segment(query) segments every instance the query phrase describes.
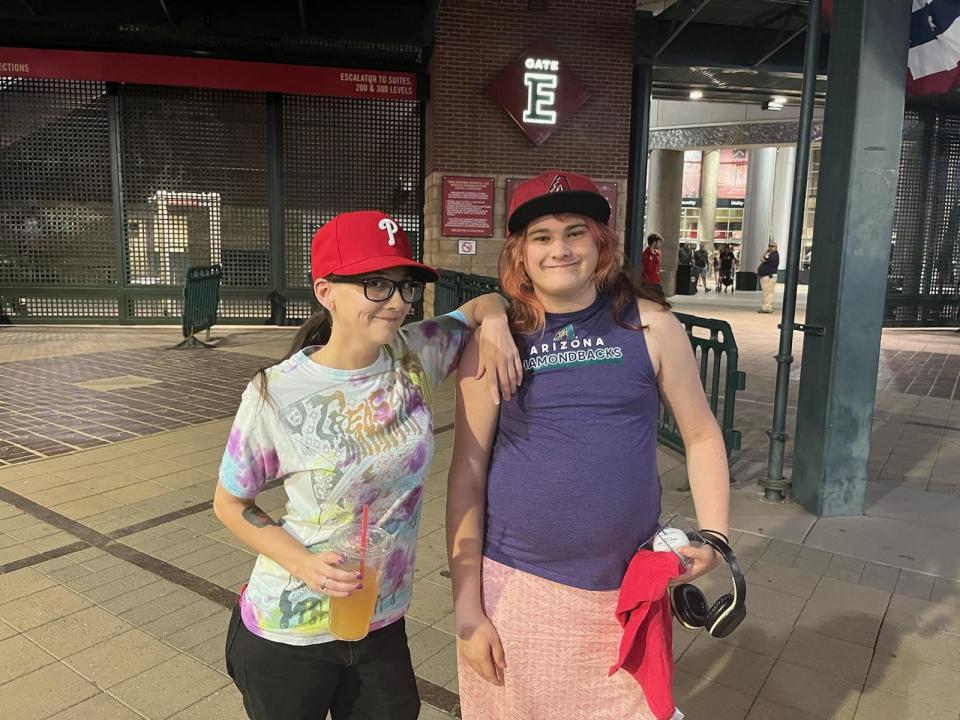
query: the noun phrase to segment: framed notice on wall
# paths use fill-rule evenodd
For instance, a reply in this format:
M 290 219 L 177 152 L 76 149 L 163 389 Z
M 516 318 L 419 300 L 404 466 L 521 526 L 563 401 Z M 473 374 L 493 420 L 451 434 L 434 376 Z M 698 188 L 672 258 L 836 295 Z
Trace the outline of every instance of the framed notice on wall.
M 444 176 L 442 183 L 442 235 L 450 237 L 493 237 L 494 178 Z

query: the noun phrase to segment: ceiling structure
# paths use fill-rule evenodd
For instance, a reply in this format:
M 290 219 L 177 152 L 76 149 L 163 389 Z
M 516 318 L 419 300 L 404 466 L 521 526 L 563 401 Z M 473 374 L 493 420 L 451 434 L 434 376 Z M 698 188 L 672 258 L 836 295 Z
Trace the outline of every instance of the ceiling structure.
M 0 0 L 0 45 L 212 56 L 223 58 L 322 65 L 331 64 L 411 70 L 423 69 L 429 58 L 439 0 L 363 0 L 352 2 L 332 2 L 321 0 L 137 0 Z

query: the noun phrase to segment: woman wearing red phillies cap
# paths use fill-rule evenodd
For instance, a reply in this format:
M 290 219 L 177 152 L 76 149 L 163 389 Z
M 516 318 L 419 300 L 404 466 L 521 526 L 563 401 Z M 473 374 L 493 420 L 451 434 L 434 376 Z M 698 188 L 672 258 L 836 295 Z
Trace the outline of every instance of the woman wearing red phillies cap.
M 607 223 L 611 208 L 587 177 L 552 170 L 518 187 L 508 213 L 508 238 L 500 254 L 500 279 L 512 302 L 509 313 L 526 373 L 516 397 L 497 408 L 471 377 L 478 363 L 477 346 L 469 343 L 460 366 L 455 445 L 448 481 L 447 534 L 455 602 L 461 704 L 464 720 L 668 719 L 675 710 L 657 701 L 655 713 L 638 682 L 626 672 L 607 673 L 617 659 L 623 631 L 615 616 L 619 589 L 632 556 L 652 535 L 659 521 L 662 498 L 655 451 L 660 401 L 670 406 L 683 436 L 694 503 L 701 527 L 727 532 L 729 485 L 725 448 L 720 430 L 706 402 L 688 337 L 660 294 L 633 285 L 623 267 L 619 239 Z M 681 548 L 693 563 L 682 582 L 707 572 L 719 562 L 710 548 Z M 668 647 L 658 653 L 669 659 Z
M 508 328 L 504 300 L 495 294 L 477 298 L 449 315 L 401 327 L 413 304 L 422 298 L 425 283 L 437 280 L 437 271 L 412 259 L 407 235 L 394 219 L 376 210 L 339 214 L 316 233 L 312 245 L 312 272 L 315 294 L 323 308 L 303 325 L 286 360 L 259 373 L 244 392 L 220 468 L 214 508 L 218 518 L 259 556 L 229 625 L 226 648 L 227 669 L 240 690 L 248 715 L 256 720 L 317 720 L 332 714 L 334 720 L 415 720 L 420 706 L 402 618 L 411 600 L 415 551 L 424 484 L 434 450 L 431 402 L 434 391 L 456 365 L 472 328 L 484 322 L 480 337 L 495 398 L 497 377 L 508 399 L 520 375 L 519 358 Z M 343 557 L 330 549 L 330 536 L 339 527 L 356 523 L 362 515 L 393 538 L 393 549 L 381 568 L 369 633 L 359 641 L 341 641 L 330 635 L 329 598 L 349 596 L 378 575 L 342 569 Z M 276 522 L 255 504 L 258 494 L 281 481 L 287 499 L 282 520 Z

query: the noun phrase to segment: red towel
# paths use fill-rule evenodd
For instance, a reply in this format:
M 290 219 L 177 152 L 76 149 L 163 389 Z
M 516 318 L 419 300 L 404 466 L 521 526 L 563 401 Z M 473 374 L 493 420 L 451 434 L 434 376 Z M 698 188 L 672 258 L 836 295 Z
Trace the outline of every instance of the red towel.
M 622 667 L 638 681 L 642 688 L 650 708 L 658 720 L 668 720 L 674 715 L 675 707 L 672 694 L 673 659 L 672 654 L 672 621 L 670 601 L 667 594 L 668 582 L 684 572 L 679 558 L 672 552 L 654 552 L 641 549 L 633 557 L 622 582 L 615 614 L 624 631 L 619 650 L 618 660 L 609 670 L 611 676 Z

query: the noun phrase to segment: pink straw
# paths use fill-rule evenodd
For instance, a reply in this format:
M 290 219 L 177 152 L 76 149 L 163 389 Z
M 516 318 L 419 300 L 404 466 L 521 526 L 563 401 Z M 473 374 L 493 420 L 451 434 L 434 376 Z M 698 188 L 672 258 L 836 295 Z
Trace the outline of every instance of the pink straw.
M 365 571 L 365 557 L 367 552 L 368 540 L 368 525 L 369 505 L 364 503 L 362 511 L 361 529 L 360 550 L 361 557 L 360 564 L 360 572 L 362 576 Z

